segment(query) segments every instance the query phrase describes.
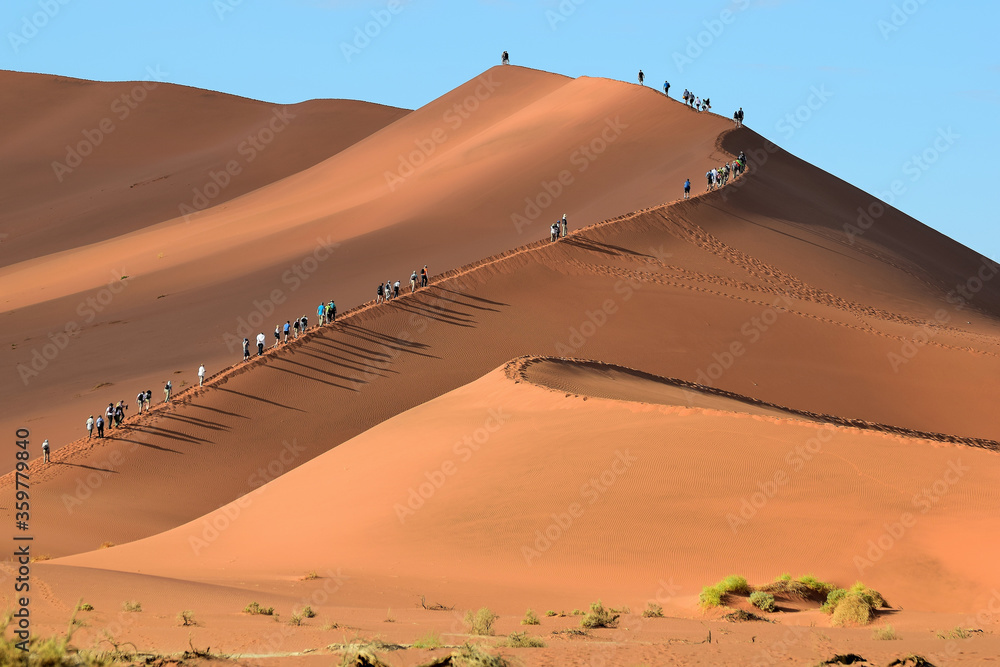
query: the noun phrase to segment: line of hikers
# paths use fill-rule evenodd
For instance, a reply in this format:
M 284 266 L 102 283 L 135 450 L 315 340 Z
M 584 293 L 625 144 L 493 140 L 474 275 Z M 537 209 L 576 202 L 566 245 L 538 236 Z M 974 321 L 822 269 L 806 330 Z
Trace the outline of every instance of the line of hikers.
M 553 223 L 550 227 L 550 242 L 555 242 L 561 237 L 566 237 L 568 234 L 568 223 L 566 214 L 564 214 L 561 219 Z
M 400 288 L 401 284 L 398 279 L 394 283 L 388 279 L 384 284 L 379 283 L 376 290 L 376 304 L 389 301 L 400 296 Z M 428 286 L 428 269 L 426 264 L 420 271 L 419 282 L 416 269 L 411 273 L 410 281 L 411 295 L 418 289 Z
M 746 168 L 746 158 L 745 154 L 742 150 L 737 158 L 731 163 L 725 163 L 720 167 L 713 168 L 706 173 L 707 187 L 707 191 L 711 191 L 717 188 L 725 186 L 728 182 L 730 176 L 735 178 L 743 174 Z M 688 198 L 689 184 L 689 178 L 685 185 L 685 198 Z

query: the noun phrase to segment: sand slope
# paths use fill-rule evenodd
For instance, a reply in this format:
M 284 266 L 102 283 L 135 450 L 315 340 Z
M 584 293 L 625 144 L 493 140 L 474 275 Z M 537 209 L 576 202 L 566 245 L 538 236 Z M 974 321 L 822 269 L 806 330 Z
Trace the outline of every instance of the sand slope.
M 186 213 L 222 203 L 318 163 L 408 113 L 406 110 L 350 100 L 316 100 L 294 105 L 278 105 L 156 81 L 155 70 L 146 81 L 113 83 L 94 82 L 46 75 L 0 71 L 0 105 L 6 122 L 0 130 L 0 172 L 5 184 L 0 213 L 0 228 L 9 235 L 3 239 L 1 266 L 106 240 Z
M 999 509 L 997 453 L 779 417 L 748 414 L 737 401 L 718 402 L 716 409 L 661 405 L 655 380 L 645 379 L 649 402 L 616 400 L 574 395 L 530 384 L 534 375 L 572 374 L 577 385 L 613 391 L 621 384 L 598 369 L 545 361 L 524 373 L 502 369 L 387 421 L 218 512 L 158 536 L 116 548 L 62 559 L 59 563 L 109 568 L 206 581 L 283 578 L 314 568 L 341 567 L 357 576 L 396 576 L 401 586 L 451 597 L 463 590 L 493 590 L 509 584 L 563 601 L 603 595 L 633 601 L 655 597 L 657 582 L 668 577 L 688 595 L 732 570 L 765 582 L 783 571 L 816 571 L 846 586 L 861 577 L 906 610 L 969 611 L 981 606 L 1000 582 L 986 564 L 1000 543 L 987 527 Z M 903 459 L 907 466 L 885 466 L 886 461 Z M 946 526 L 948 540 L 935 539 Z

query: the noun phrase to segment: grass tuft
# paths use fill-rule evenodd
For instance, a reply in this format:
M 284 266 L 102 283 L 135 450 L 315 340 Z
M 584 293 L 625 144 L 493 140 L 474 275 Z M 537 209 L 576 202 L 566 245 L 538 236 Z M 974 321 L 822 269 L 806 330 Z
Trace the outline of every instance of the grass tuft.
M 705 608 L 721 606 L 725 601 L 729 594 L 746 594 L 750 592 L 749 586 L 745 578 L 737 575 L 730 575 L 714 585 L 704 587 L 699 597 L 701 605 Z
M 493 624 L 499 616 L 487 607 L 482 607 L 477 612 L 467 611 L 465 618 L 465 622 L 468 626 L 470 634 L 486 636 L 490 636 L 494 635 Z
M 589 629 L 598 628 L 613 628 L 617 627 L 620 614 L 616 613 L 612 610 L 606 610 L 600 600 L 590 605 L 590 612 L 583 616 L 580 623 L 581 627 Z
M 140 602 L 133 600 L 129 600 L 122 603 L 122 607 L 123 611 L 128 612 L 142 612 L 142 606 Z
M 184 610 L 179 612 L 177 616 L 177 621 L 180 626 L 195 626 L 198 624 L 195 620 L 193 615 L 193 611 L 189 610 Z
M 439 648 L 443 645 L 440 634 L 432 630 L 430 630 L 423 636 L 415 641 L 413 645 L 414 648 L 423 649 L 434 649 Z
M 540 621 L 538 617 L 533 610 L 529 609 L 526 612 L 524 617 L 521 621 L 521 625 L 540 625 Z
M 662 606 L 653 602 L 649 602 L 646 609 L 642 613 L 642 617 L 647 618 L 663 618 L 664 616 Z
M 544 648 L 547 644 L 540 638 L 528 635 L 526 631 L 520 632 L 511 632 L 501 645 L 512 648 Z
M 896 633 L 892 625 L 890 624 L 873 629 L 872 638 L 875 640 L 896 640 L 900 639 Z
M 251 615 L 259 615 L 274 616 L 274 607 L 262 607 L 257 601 L 253 601 L 244 608 L 243 613 Z
M 751 604 L 761 610 L 767 612 L 773 612 L 775 609 L 775 598 L 771 593 L 756 591 L 751 594 L 749 599 Z

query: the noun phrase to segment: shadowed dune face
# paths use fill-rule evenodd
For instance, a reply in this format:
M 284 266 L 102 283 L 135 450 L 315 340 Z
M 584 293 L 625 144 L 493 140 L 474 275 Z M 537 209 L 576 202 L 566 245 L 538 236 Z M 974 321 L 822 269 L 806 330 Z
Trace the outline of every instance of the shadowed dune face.
M 0 174 L 5 184 L 0 215 L 0 227 L 6 234 L 0 266 L 104 241 L 219 204 L 313 166 L 409 113 L 402 109 L 349 100 L 316 100 L 293 105 L 279 105 L 164 83 L 155 69 L 146 81 L 112 83 L 94 82 L 43 75 L 0 71 L 0 105 L 5 121 L 0 131 Z
M 630 372 L 587 364 L 547 363 L 526 370 L 517 384 L 501 370 L 396 416 L 221 510 L 169 532 L 118 548 L 66 558 L 58 562 L 207 581 L 226 581 L 289 576 L 316 567 L 400 578 L 402 587 L 451 597 L 463 590 L 531 589 L 535 598 L 583 599 L 599 580 L 627 599 L 655 598 L 658 583 L 670 577 L 678 596 L 691 596 L 722 572 L 740 571 L 757 581 L 767 581 L 784 571 L 819 571 L 845 586 L 860 577 L 905 608 L 960 612 L 982 604 L 1000 581 L 982 559 L 999 546 L 996 535 L 982 529 L 999 510 L 997 453 L 808 422 L 789 415 L 733 412 L 716 397 L 716 409 L 661 404 L 662 388 L 650 379 L 621 382 Z M 632 402 L 572 394 L 531 383 L 540 375 L 551 385 L 591 389 L 598 396 L 630 391 Z M 885 461 L 904 459 L 907 466 L 886 466 Z M 949 540 L 933 539 L 945 526 Z M 513 604 L 501 596 L 494 604 Z

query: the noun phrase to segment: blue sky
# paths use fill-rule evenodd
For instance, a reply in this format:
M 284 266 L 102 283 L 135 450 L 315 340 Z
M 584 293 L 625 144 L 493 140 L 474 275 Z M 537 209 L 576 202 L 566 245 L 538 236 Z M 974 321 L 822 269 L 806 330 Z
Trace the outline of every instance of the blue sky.
M 514 63 L 574 76 L 585 75 L 634 80 L 640 66 L 653 86 L 670 79 L 675 97 L 686 87 L 711 98 L 714 110 L 727 115 L 742 105 L 749 126 L 793 153 L 871 193 L 993 259 L 1000 259 L 1000 237 L 993 228 L 997 201 L 992 149 L 1000 148 L 1000 62 L 994 34 L 1000 7 L 994 0 L 842 0 L 835 3 L 812 0 L 706 0 L 686 3 L 618 0 L 141 0 L 7 0 L 0 11 L 2 68 L 105 80 L 148 79 L 147 68 L 159 68 L 167 81 L 283 103 L 320 97 L 358 99 L 416 109 L 497 63 L 502 50 L 508 50 Z

